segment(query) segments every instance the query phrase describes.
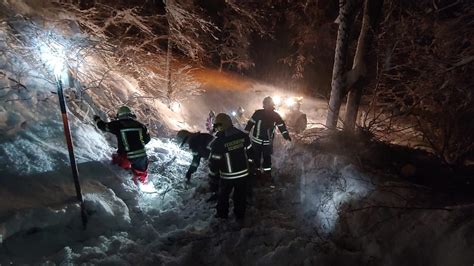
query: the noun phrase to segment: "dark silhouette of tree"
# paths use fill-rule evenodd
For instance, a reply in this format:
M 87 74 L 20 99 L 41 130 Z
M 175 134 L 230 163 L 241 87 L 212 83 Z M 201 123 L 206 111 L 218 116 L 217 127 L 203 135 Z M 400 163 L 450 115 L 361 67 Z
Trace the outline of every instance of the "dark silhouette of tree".
M 326 126 L 330 129 L 336 129 L 340 108 L 344 95 L 344 91 L 347 85 L 347 72 L 345 68 L 348 55 L 348 48 L 350 41 L 350 35 L 351 26 L 353 23 L 356 11 L 357 1 L 355 0 L 339 0 L 340 8 L 338 20 L 339 27 L 338 32 L 335 53 L 334 65 L 333 70 L 331 86 L 331 94 L 329 102 L 327 119 L 326 120 Z

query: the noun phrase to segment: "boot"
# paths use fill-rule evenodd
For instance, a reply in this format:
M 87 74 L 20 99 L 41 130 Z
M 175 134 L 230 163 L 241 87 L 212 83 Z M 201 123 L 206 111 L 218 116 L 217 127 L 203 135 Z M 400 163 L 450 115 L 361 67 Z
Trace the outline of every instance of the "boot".
M 250 206 L 254 205 L 255 199 L 254 195 L 252 194 L 254 193 L 247 193 L 246 198 L 246 204 Z
M 135 184 L 139 184 L 137 183 L 139 182 L 143 184 L 149 183 L 148 182 L 148 175 L 147 170 L 143 171 L 135 169 L 132 169 L 133 175 L 132 181 L 133 180 Z
M 213 193 L 206 201 L 207 202 L 213 202 L 217 201 L 218 198 L 217 193 Z
M 262 176 L 262 179 L 265 185 L 271 184 L 272 182 L 272 176 L 270 171 L 266 172 L 264 172 Z
M 254 177 L 255 179 L 254 184 L 257 186 L 262 186 L 264 183 L 264 177 L 262 172 L 258 171 L 259 172 L 256 172 Z

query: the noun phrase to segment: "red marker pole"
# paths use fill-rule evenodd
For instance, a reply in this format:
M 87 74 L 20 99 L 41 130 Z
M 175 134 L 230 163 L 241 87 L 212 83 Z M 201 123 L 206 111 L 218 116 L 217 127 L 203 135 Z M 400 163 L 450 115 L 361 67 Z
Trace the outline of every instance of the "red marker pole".
M 87 216 L 79 180 L 79 175 L 78 171 L 75 157 L 73 147 L 72 139 L 70 131 L 65 101 L 63 92 L 63 88 L 61 78 L 57 77 L 56 79 L 57 83 L 57 89 L 59 100 L 62 117 L 64 129 L 65 136 L 68 148 L 70 162 L 71 166 L 72 174 L 74 180 L 76 192 L 77 199 L 80 203 L 81 211 L 82 223 L 85 229 L 87 225 Z

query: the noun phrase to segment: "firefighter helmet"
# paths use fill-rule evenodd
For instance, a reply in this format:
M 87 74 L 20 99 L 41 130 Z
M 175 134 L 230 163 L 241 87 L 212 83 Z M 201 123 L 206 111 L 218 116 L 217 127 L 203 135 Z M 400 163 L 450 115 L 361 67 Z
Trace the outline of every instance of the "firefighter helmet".
M 176 137 L 175 139 L 177 144 L 181 147 L 187 142 L 191 134 L 192 133 L 186 130 L 181 130 L 177 132 Z
M 122 106 L 118 109 L 117 114 L 117 118 L 134 117 L 134 115 L 131 109 L 127 106 Z
M 275 108 L 275 104 L 273 100 L 270 96 L 268 96 L 263 99 L 263 108 L 266 109 L 270 108 L 274 109 Z
M 218 113 L 216 117 L 214 123 L 214 127 L 217 129 L 220 125 L 224 131 L 226 129 L 232 127 L 232 121 L 229 115 L 228 115 L 224 113 Z

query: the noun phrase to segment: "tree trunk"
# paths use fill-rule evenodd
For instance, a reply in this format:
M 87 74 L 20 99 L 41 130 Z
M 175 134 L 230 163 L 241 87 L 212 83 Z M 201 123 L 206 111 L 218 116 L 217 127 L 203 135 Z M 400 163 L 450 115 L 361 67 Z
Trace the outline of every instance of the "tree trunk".
M 376 27 L 377 29 L 378 20 L 383 2 L 383 0 L 365 0 L 363 19 L 360 34 L 358 40 L 356 52 L 354 58 L 352 70 L 348 74 L 348 86 L 353 86 L 347 97 L 346 110 L 344 121 L 344 130 L 347 131 L 352 132 L 355 128 L 358 111 L 362 95 L 363 88 L 366 84 L 367 65 L 368 59 L 368 53 L 374 34 Z
M 164 0 L 166 13 L 166 16 L 168 24 L 168 32 L 167 47 L 166 66 L 167 88 L 167 94 L 168 106 L 172 106 L 171 105 L 173 98 L 173 91 L 171 75 L 171 71 L 172 51 L 172 33 L 170 17 L 169 12 L 170 7 L 173 3 L 173 0 Z
M 171 105 L 172 100 L 173 96 L 173 90 L 171 76 L 171 70 L 172 50 L 172 42 L 171 37 L 169 34 L 168 38 L 167 47 L 166 66 L 167 87 L 167 91 L 168 105 Z
M 335 129 L 338 121 L 339 111 L 341 105 L 345 83 L 345 64 L 347 59 L 349 39 L 350 27 L 354 19 L 356 0 L 340 0 L 340 7 L 338 20 L 339 24 L 336 46 L 331 86 L 331 92 L 328 113 L 326 122 L 326 126 L 330 129 Z
M 363 87 L 366 83 L 361 78 L 360 82 L 357 82 L 349 93 L 347 97 L 346 110 L 344 121 L 344 126 L 343 130 L 345 131 L 352 132 L 355 128 L 358 111 L 362 95 L 362 91 Z

